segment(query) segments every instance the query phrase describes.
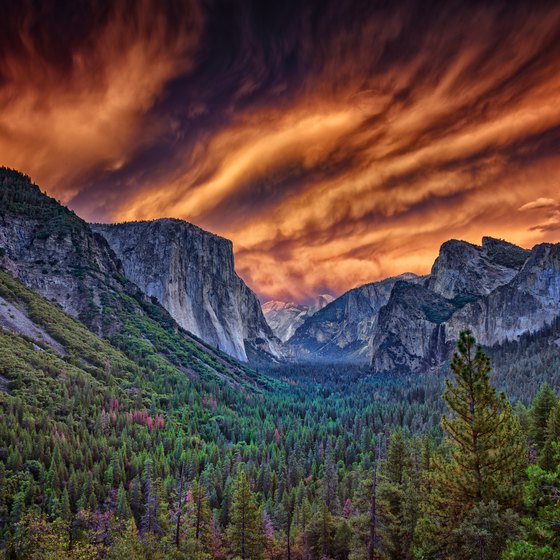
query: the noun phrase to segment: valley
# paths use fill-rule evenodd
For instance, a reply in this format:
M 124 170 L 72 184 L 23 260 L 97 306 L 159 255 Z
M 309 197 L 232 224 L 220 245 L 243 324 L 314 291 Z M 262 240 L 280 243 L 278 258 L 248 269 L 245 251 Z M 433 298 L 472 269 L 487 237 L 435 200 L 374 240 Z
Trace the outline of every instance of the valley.
M 135 559 L 355 560 L 370 558 L 456 558 L 474 558 L 481 545 L 492 559 L 554 558 L 560 535 L 542 516 L 557 515 L 557 504 L 539 481 L 557 485 L 560 399 L 559 245 L 544 244 L 528 250 L 488 237 L 478 246 L 454 240 L 444 244 L 429 276 L 408 274 L 355 288 L 337 298 L 323 297 L 315 306 L 263 304 L 235 272 L 231 243 L 183 221 L 160 220 L 108 226 L 90 225 L 46 195 L 23 174 L 2 167 L 0 177 L 0 543 L 6 558 Z M 453 468 L 468 480 L 472 473 L 459 462 L 465 449 L 449 436 L 472 425 L 445 427 L 450 411 L 461 412 L 461 389 L 469 375 L 477 376 L 476 397 L 486 403 L 480 418 L 493 439 L 482 441 L 481 462 L 497 454 L 510 462 L 484 468 L 484 501 L 458 491 L 446 474 Z M 485 359 L 462 332 L 469 327 L 493 362 L 489 379 Z M 447 521 L 438 526 L 432 506 L 439 503 Z M 451 487 L 457 492 L 454 503 L 446 502 Z M 474 530 L 481 535 L 475 547 L 469 536 Z

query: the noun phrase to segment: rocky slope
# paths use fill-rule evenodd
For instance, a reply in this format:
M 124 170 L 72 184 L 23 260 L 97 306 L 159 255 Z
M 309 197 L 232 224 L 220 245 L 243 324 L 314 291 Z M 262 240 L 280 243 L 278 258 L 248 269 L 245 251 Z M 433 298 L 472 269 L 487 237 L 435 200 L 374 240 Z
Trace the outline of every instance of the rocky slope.
M 0 267 L 49 300 L 57 302 L 63 310 L 79 319 L 98 335 L 111 336 L 117 326 L 102 309 L 111 305 L 116 291 L 121 288 L 119 279 L 123 273 L 121 265 L 105 241 L 91 230 L 86 223 L 73 213 L 42 193 L 28 178 L 14 171 L 0 168 Z
M 427 288 L 444 297 L 451 299 L 458 296 L 467 294 L 474 295 L 487 295 L 499 286 L 509 283 L 529 256 L 529 251 L 506 242 L 484 236 L 481 247 L 464 241 L 452 240 L 446 242 L 441 246 L 439 255 L 434 264 L 426 284 Z
M 267 322 L 276 336 L 283 342 L 286 342 L 295 332 L 298 327 L 302 325 L 307 318 L 312 316 L 334 300 L 334 297 L 328 294 L 320 294 L 311 305 L 306 305 L 276 301 L 269 301 L 262 305 L 262 310 Z
M 212 234 L 182 220 L 170 219 L 160 219 L 154 221 L 104 225 L 96 224 L 91 226 L 94 231 L 104 237 L 121 262 L 126 276 L 150 296 L 155 297 L 181 326 L 212 345 L 242 361 L 264 354 L 278 360 L 281 354 L 281 345 L 272 332 L 263 315 L 257 297 L 235 272 L 231 241 Z
M 417 282 L 422 280 L 413 274 L 404 274 L 400 276 L 372 283 L 350 290 L 307 319 L 289 340 L 288 344 L 294 358 L 312 361 L 339 361 L 368 362 L 370 355 L 369 350 L 379 311 L 388 301 L 394 285 L 398 280 L 407 280 Z
M 171 349 L 181 349 L 205 371 L 225 371 L 237 366 L 235 360 L 218 352 L 194 335 L 182 329 L 156 300 L 146 295 L 136 284 L 126 277 L 123 266 L 104 238 L 72 212 L 41 192 L 27 177 L 13 170 L 0 167 L 0 267 L 49 301 L 57 303 L 64 311 L 76 318 L 96 334 L 135 348 L 148 345 L 163 355 Z M 250 296 L 244 304 L 248 308 L 259 303 L 251 303 Z M 9 312 L 4 323 L 14 325 Z M 240 313 L 248 314 L 248 310 L 242 307 Z
M 500 240 L 484 238 L 481 246 L 453 240 L 444 244 L 429 276 L 422 287 L 404 283 L 396 285 L 386 306 L 380 311 L 377 325 L 372 337 L 372 366 L 375 371 L 392 372 L 400 371 L 413 372 L 425 371 L 449 358 L 459 331 L 470 328 L 480 343 L 489 346 L 517 338 L 524 333 L 536 331 L 554 320 L 560 313 L 560 244 L 541 244 L 529 251 Z

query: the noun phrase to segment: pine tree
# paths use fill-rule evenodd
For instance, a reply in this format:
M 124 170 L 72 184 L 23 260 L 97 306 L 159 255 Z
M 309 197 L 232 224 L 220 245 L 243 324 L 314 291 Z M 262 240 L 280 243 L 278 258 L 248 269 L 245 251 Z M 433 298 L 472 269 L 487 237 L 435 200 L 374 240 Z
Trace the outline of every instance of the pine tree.
M 334 537 L 333 544 L 333 555 L 336 560 L 348 560 L 351 547 L 352 533 L 347 521 L 345 520 L 338 524 Z
M 70 501 L 68 492 L 67 488 L 64 488 L 61 499 L 60 510 L 60 518 L 66 521 L 70 520 L 71 514 Z
M 335 529 L 333 518 L 327 505 L 324 501 L 321 501 L 319 508 L 309 527 L 308 532 L 309 547 L 315 558 L 321 559 L 330 557 L 332 552 Z
M 212 514 L 208 504 L 208 499 L 206 491 L 200 480 L 194 482 L 192 488 L 192 498 L 194 509 L 194 537 L 198 544 L 206 550 L 210 550 L 212 539 Z
M 558 399 L 554 392 L 548 384 L 544 383 L 540 388 L 530 408 L 530 433 L 532 441 L 536 444 L 539 451 L 544 444 L 547 434 L 547 425 L 551 411 L 558 403 Z
M 451 366 L 454 377 L 454 382 L 447 380 L 444 397 L 451 414 L 442 420 L 451 454 L 449 459 L 439 458 L 434 464 L 432 507 L 437 542 L 444 545 L 452 542 L 453 533 L 463 522 L 470 510 L 478 504 L 495 502 L 502 511 L 519 502 L 519 486 L 516 476 L 524 463 L 525 451 L 517 421 L 504 394 L 498 394 L 489 381 L 490 361 L 480 347 L 476 347 L 474 338 L 468 330 L 460 334 L 457 346 L 458 352 L 454 355 Z M 457 557 L 457 551 L 450 553 L 448 548 L 449 558 Z
M 551 442 L 555 442 L 560 441 L 560 401 L 558 401 L 555 406 L 551 410 L 547 421 L 546 434 L 546 439 Z
M 175 545 L 178 549 L 180 545 L 180 537 L 181 523 L 183 512 L 185 497 L 185 485 L 186 481 L 185 462 L 182 462 L 177 492 L 176 507 L 175 517 L 176 515 L 175 526 Z
M 378 467 L 381 456 L 381 448 L 382 434 L 379 434 L 376 444 L 373 469 L 371 496 L 369 510 L 369 527 L 368 550 L 367 554 L 368 560 L 375 560 L 378 556 L 378 543 L 379 521 L 379 506 L 378 501 L 379 479 Z
M 240 469 L 235 482 L 234 492 L 230 516 L 230 524 L 228 528 L 228 535 L 233 554 L 240 556 L 242 560 L 258 560 L 262 558 L 263 548 L 262 525 L 262 514 L 257 505 L 255 497 L 252 492 L 246 475 L 244 471 Z
M 130 506 L 127 497 L 126 491 L 121 481 L 117 494 L 117 517 L 121 519 L 129 519 L 132 514 Z
M 158 534 L 162 532 L 159 524 L 159 507 L 157 493 L 152 477 L 152 465 L 151 460 L 147 460 L 145 466 L 144 474 L 145 496 L 144 513 L 142 517 L 142 531 L 143 535 L 152 534 Z
M 330 439 L 326 448 L 325 457 L 326 455 L 323 479 L 323 498 L 331 513 L 338 513 L 338 503 L 337 494 L 338 478 L 332 445 Z
M 390 437 L 386 460 L 382 462 L 381 483 L 379 489 L 379 504 L 383 517 L 383 521 L 380 531 L 387 557 L 393 560 L 407 559 L 410 555 L 410 549 L 416 523 L 419 498 L 417 484 L 413 483 L 414 478 L 412 457 L 409 447 L 410 443 L 406 441 L 402 430 L 398 429 Z

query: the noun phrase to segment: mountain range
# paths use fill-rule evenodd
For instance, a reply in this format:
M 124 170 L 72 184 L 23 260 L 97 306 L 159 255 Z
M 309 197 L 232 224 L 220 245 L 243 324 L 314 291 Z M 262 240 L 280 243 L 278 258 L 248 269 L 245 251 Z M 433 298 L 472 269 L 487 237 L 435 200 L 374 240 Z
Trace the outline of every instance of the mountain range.
M 484 346 L 491 347 L 541 329 L 560 315 L 560 244 L 540 244 L 529 250 L 498 239 L 484 237 L 480 246 L 458 240 L 444 242 L 429 275 L 404 274 L 355 288 L 334 299 L 329 295 L 321 295 L 310 305 L 269 301 L 261 307 L 255 294 L 235 272 L 232 242 L 181 220 L 169 219 L 108 225 L 89 224 L 45 194 L 25 176 L 13 170 L 0 169 L 0 268 L 80 321 L 94 334 L 109 339 L 121 337 L 140 321 L 164 323 L 197 351 L 250 363 L 304 362 L 369 364 L 376 373 L 425 373 L 449 359 L 459 331 L 469 327 Z M 144 331 L 139 335 L 153 344 Z
M 358 287 L 344 294 L 304 321 L 286 342 L 292 359 L 308 361 L 370 363 L 373 371 L 379 373 L 422 373 L 439 366 L 449 359 L 459 332 L 468 327 L 482 345 L 489 347 L 519 338 L 522 334 L 534 332 L 551 323 L 560 315 L 560 244 L 540 244 L 528 250 L 499 239 L 484 236 L 481 246 L 458 240 L 450 240 L 443 244 L 429 274 L 425 276 L 407 274 Z
M 312 316 L 334 300 L 335 298 L 329 294 L 321 294 L 315 298 L 313 302 L 309 305 L 299 304 L 292 302 L 284 302 L 272 300 L 267 302 L 262 305 L 262 309 L 266 320 L 277 337 L 284 343 L 291 338 L 298 327 L 304 323 L 306 319 Z

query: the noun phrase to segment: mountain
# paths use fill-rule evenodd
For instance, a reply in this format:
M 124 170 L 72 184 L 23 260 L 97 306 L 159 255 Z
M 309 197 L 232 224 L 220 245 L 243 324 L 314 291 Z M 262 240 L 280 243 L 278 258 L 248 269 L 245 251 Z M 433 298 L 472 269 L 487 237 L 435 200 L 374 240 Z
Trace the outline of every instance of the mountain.
M 151 345 L 171 361 L 179 363 L 181 368 L 193 369 L 177 358 L 177 352 L 188 352 L 194 360 L 208 363 L 219 362 L 226 372 L 235 361 L 179 326 L 156 299 L 148 296 L 133 282 L 126 277 L 122 264 L 103 237 L 72 212 L 41 192 L 27 177 L 13 170 L 0 167 L 0 267 L 50 301 L 56 302 L 65 312 L 76 318 L 97 335 L 113 340 L 119 345 Z M 176 357 L 169 357 L 170 352 Z
M 181 326 L 212 345 L 242 361 L 265 356 L 276 361 L 281 355 L 281 345 L 266 322 L 256 296 L 236 273 L 231 241 L 205 231 L 185 221 L 174 219 L 161 219 L 152 221 L 106 225 L 96 224 L 91 226 L 93 231 L 104 237 L 122 264 L 125 275 L 148 295 L 157 299 Z
M 537 331 L 555 320 L 560 314 L 560 244 L 540 244 L 529 251 L 501 240 L 484 237 L 481 246 L 454 240 L 444 243 L 429 275 L 422 286 L 404 282 L 395 285 L 387 304 L 380 312 L 378 322 L 372 337 L 372 368 L 379 372 L 422 372 L 439 365 L 450 357 L 456 339 L 461 330 L 469 327 L 480 343 L 488 347 L 516 339 L 523 334 Z
M 328 294 L 322 294 L 317 296 L 311 305 L 305 305 L 275 301 L 268 301 L 262 305 L 262 310 L 267 322 L 276 336 L 284 343 L 294 334 L 296 330 L 307 318 L 312 316 L 324 307 L 333 301 L 334 297 Z
M 377 321 L 378 311 L 388 302 L 393 286 L 397 281 L 405 279 L 417 283 L 422 279 L 411 273 L 407 273 L 400 276 L 360 286 L 345 293 L 305 320 L 287 343 L 294 359 L 302 359 L 308 361 L 338 361 L 367 362 L 369 358 L 369 347 Z
M 448 299 L 467 294 L 474 295 L 487 295 L 499 286 L 509 283 L 517 273 L 529 256 L 530 252 L 507 242 L 484 236 L 481 247 L 464 241 L 454 240 L 447 241 L 441 246 L 439 254 L 432 268 L 431 273 L 426 283 L 427 288 Z

